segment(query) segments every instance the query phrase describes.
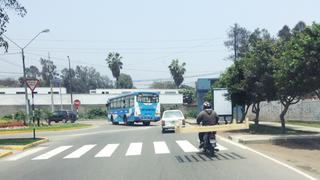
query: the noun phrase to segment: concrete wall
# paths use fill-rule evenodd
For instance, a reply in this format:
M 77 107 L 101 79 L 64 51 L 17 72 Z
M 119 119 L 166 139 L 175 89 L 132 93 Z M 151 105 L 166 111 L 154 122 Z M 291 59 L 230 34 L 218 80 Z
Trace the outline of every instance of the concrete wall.
M 320 121 L 320 100 L 303 100 L 296 104 L 290 106 L 288 111 L 285 117 L 286 120 L 297 120 L 316 121 Z M 261 105 L 260 120 L 265 121 L 279 121 L 279 115 L 283 108 L 283 106 L 280 102 L 276 101 L 271 101 L 273 102 L 265 102 L 261 103 Z M 250 112 L 248 113 L 249 117 L 253 118 L 254 114 Z
M 25 98 L 24 94 L 14 95 L 5 94 L 0 96 L 0 116 L 14 113 L 20 110 L 25 112 Z M 80 112 L 85 112 L 91 109 L 99 107 L 104 108 L 107 100 L 107 98 L 113 97 L 118 95 L 98 94 L 73 94 L 73 100 L 78 99 L 81 101 L 81 105 L 79 109 Z M 161 94 L 159 97 L 160 103 L 166 105 L 182 105 L 183 101 L 182 94 Z M 51 110 L 51 95 L 45 94 L 36 94 L 34 99 L 36 108 L 39 108 Z M 62 94 L 62 101 L 63 109 L 70 109 L 70 94 Z M 60 95 L 54 95 L 54 99 L 55 109 L 60 109 L 61 99 L 60 101 Z M 29 96 L 30 102 L 31 105 L 31 96 Z

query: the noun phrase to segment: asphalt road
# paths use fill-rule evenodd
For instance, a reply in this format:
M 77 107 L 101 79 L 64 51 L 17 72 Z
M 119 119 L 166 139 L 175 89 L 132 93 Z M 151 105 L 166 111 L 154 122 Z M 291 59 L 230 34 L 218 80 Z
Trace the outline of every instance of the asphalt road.
M 286 179 L 295 180 L 309 179 L 298 172 L 249 150 L 244 146 L 238 145 L 220 138 L 218 140 L 220 150 L 215 157 L 209 158 L 197 152 L 196 148 L 198 144 L 196 134 L 184 134 L 170 133 L 162 134 L 159 126 L 156 125 L 147 127 L 139 126 L 128 127 L 124 126 L 115 126 L 103 123 L 94 128 L 66 132 L 40 133 L 39 136 L 49 136 L 50 142 L 20 153 L 17 153 L 4 159 L 0 159 L 0 179 L 3 180 L 76 180 L 101 180 L 110 179 L 115 180 L 119 179 L 124 180 L 128 179 L 133 180 L 188 180 L 194 179 L 199 180 L 204 179 L 271 180 L 282 180 Z

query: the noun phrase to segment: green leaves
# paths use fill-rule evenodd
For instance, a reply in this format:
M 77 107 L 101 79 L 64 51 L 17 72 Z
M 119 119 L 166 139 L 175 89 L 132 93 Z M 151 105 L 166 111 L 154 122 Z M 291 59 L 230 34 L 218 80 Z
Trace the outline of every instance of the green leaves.
M 177 87 L 179 88 L 182 83 L 184 80 L 183 76 L 186 70 L 185 67 L 186 63 L 183 62 L 180 66 L 179 61 L 178 59 L 174 59 L 168 67 L 172 76 Z

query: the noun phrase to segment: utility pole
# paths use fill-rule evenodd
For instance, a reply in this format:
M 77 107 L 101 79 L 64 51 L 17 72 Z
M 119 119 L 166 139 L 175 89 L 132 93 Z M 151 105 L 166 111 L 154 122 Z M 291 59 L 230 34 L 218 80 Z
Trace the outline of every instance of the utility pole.
M 24 82 L 25 96 L 26 112 L 26 120 L 30 125 L 30 109 L 28 96 L 27 85 L 25 81 L 26 81 L 25 61 L 24 48 L 21 48 L 22 59 L 23 67 L 23 76 Z
M 54 103 L 53 92 L 53 75 L 52 78 L 52 79 L 48 80 L 50 81 L 51 97 L 51 109 L 53 113 L 54 111 Z M 49 78 L 51 74 L 52 75 L 52 73 L 50 67 L 48 65 L 49 74 L 50 72 Z M 50 54 L 48 51 L 48 59 L 50 62 Z
M 70 107 L 73 112 L 73 101 L 72 86 L 72 81 L 71 77 L 72 79 L 71 72 L 70 58 L 71 57 L 67 56 L 69 64 L 69 82 L 70 96 L 71 100 L 70 98 Z
M 59 91 L 60 97 L 60 110 L 62 110 L 63 109 L 62 96 L 61 90 L 62 80 L 59 81 L 60 93 Z

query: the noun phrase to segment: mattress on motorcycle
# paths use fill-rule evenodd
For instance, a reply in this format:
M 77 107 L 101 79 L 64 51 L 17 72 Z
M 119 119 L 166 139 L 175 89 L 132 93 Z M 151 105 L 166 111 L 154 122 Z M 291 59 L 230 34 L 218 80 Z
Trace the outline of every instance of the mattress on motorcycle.
M 236 121 L 232 121 L 235 123 L 229 124 L 218 125 L 210 126 L 203 126 L 187 124 L 184 126 L 177 126 L 175 130 L 180 133 L 190 133 L 201 132 L 220 131 L 227 131 L 238 130 L 249 129 L 249 120 L 247 117 L 246 120 L 242 123 L 236 123 Z

